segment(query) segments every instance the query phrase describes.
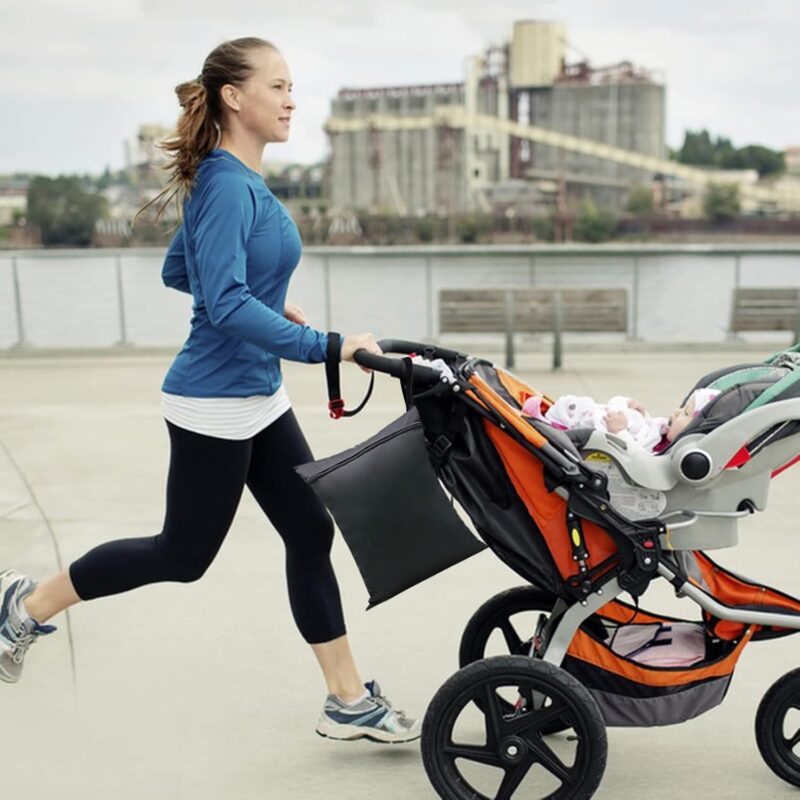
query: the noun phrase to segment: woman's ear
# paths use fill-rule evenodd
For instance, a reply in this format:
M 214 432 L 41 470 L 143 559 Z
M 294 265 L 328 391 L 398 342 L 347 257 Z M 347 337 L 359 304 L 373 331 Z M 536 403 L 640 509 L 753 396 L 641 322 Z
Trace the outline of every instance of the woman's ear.
M 220 96 L 223 103 L 227 108 L 233 111 L 240 111 L 240 94 L 238 88 L 231 84 L 226 84 L 220 88 Z

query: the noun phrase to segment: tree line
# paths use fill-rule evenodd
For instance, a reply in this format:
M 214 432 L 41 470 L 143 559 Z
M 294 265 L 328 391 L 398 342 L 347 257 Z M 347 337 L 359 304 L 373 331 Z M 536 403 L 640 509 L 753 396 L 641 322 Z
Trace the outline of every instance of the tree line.
M 785 171 L 785 160 L 783 152 L 773 150 L 761 145 L 749 145 L 737 148 L 732 143 L 730 139 L 720 136 L 713 139 L 707 129 L 699 131 L 685 131 L 683 144 L 679 149 L 671 152 L 671 157 L 682 164 L 710 167 L 721 169 L 755 169 L 761 177 L 780 174 Z

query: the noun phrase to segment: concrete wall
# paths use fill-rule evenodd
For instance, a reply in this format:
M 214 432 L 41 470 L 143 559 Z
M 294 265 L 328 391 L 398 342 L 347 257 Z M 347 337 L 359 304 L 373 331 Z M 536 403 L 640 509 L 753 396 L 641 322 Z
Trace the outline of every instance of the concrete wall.
M 717 343 L 727 341 L 734 286 L 800 286 L 800 247 L 763 247 L 743 248 L 695 245 L 678 247 L 581 246 L 376 248 L 307 248 L 291 285 L 290 298 L 302 306 L 316 327 L 351 332 L 370 330 L 380 337 L 458 341 L 439 336 L 438 295 L 443 288 L 548 286 L 625 287 L 629 296 L 629 334 L 605 336 L 606 341 L 633 339 L 656 345 L 674 343 Z M 0 253 L 0 347 L 84 348 L 128 344 L 140 346 L 178 346 L 186 334 L 191 311 L 190 297 L 161 286 L 160 271 L 163 251 L 155 248 L 135 250 L 27 251 Z M 786 343 L 787 334 L 751 334 L 745 339 Z

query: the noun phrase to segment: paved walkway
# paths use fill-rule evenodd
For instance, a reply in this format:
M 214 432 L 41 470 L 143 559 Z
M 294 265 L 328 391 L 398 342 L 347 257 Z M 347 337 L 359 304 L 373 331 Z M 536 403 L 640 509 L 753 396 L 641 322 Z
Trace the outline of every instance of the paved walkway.
M 19 686 L 0 685 L 2 796 L 67 800 L 319 800 L 326 798 L 401 800 L 433 799 L 417 748 L 330 743 L 314 735 L 313 728 L 324 693 L 314 660 L 294 629 L 287 605 L 280 541 L 247 496 L 219 558 L 202 581 L 191 586 L 161 585 L 80 606 L 58 620 L 60 632 L 34 648 Z M 126 357 L 0 358 L 0 564 L 44 577 L 108 538 L 151 534 L 160 528 L 168 443 L 159 415 L 158 390 L 168 357 L 132 354 Z M 700 719 L 668 729 L 610 731 L 609 767 L 598 797 L 618 800 L 708 795 L 717 798 L 788 798 L 796 795 L 762 764 L 754 743 L 753 720 L 759 699 L 775 679 L 798 664 L 797 640 L 788 639 L 752 646 L 742 660 L 725 704 Z M 488 551 L 366 614 L 367 595 L 348 551 L 337 538 L 334 556 L 355 651 L 366 677 L 377 677 L 395 703 L 419 716 L 440 684 L 456 669 L 459 636 L 472 611 L 491 594 L 521 582 Z M 764 356 L 766 353 L 567 353 L 567 369 L 551 374 L 546 354 L 524 356 L 517 372 L 548 393 L 631 394 L 659 413 L 668 413 L 698 376 L 725 364 Z M 775 480 L 768 511 L 743 524 L 740 547 L 716 554 L 725 564 L 791 593 L 799 593 L 797 520 L 800 516 L 799 472 L 789 471 Z M 326 418 L 322 369 L 288 364 L 285 378 L 297 412 L 318 457 L 333 453 L 367 437 L 401 411 L 399 392 L 390 378 L 380 380 L 373 402 L 360 417 L 335 423 Z M 658 587 L 652 605 L 694 616 L 694 607 Z M 346 375 L 345 397 L 355 401 L 364 387 L 361 373 L 351 368 Z

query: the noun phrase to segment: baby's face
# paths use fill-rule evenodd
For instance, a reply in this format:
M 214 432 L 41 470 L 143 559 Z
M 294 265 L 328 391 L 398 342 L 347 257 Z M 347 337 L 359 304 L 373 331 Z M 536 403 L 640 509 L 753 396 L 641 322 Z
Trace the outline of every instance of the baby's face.
M 668 428 L 666 435 L 667 441 L 672 442 L 688 425 L 694 415 L 694 410 L 695 406 L 694 397 L 692 396 L 685 405 L 675 410 L 669 419 Z

